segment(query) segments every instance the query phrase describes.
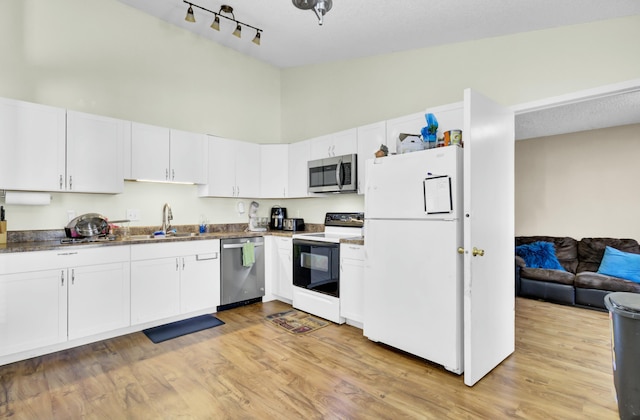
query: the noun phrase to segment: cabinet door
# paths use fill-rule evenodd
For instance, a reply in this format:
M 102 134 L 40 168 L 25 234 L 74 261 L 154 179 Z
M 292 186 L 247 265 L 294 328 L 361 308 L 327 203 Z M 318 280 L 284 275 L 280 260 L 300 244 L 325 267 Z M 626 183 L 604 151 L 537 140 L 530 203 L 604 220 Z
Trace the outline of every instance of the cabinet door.
M 397 149 L 397 144 L 399 141 L 399 136 L 401 133 L 421 135 L 421 128 L 426 125 L 425 113 L 417 113 L 401 117 L 395 119 L 387 120 L 386 124 L 387 130 L 387 141 L 386 143 L 389 149 L 389 153 L 396 153 Z
M 198 187 L 199 191 L 199 196 L 204 197 L 210 196 L 221 197 L 234 197 L 236 192 L 235 171 L 235 165 L 236 141 L 213 136 L 208 136 L 208 166 L 206 183 Z
M 0 148 L 3 158 L 0 167 L 0 189 L 48 191 L 60 191 L 64 189 L 65 169 L 65 152 L 66 114 L 64 109 L 0 98 Z
M 66 187 L 67 191 L 99 193 L 121 193 L 124 188 L 123 162 L 124 156 L 124 141 L 125 131 L 130 128 L 130 122 L 116 119 L 72 111 L 67 112 L 67 168 Z
M 341 245 L 341 268 L 340 287 L 340 316 L 359 323 L 363 323 L 364 307 L 364 251 L 362 246 L 347 244 Z
M 293 299 L 293 278 L 292 255 L 292 238 L 277 238 L 278 267 L 276 271 L 276 277 L 274 280 L 277 285 L 277 290 L 274 292 L 279 296 L 291 300 Z
M 47 270 L 35 272 L 4 275 L 0 276 L 0 355 L 6 355 L 67 341 L 67 285 L 66 270 Z
M 187 313 L 208 308 L 214 308 L 220 305 L 220 272 L 219 241 L 211 241 L 217 244 L 212 244 L 212 248 L 211 252 L 203 253 L 189 256 L 181 257 L 182 270 L 181 275 L 181 282 L 180 305 L 181 313 Z
M 239 141 L 236 144 L 236 197 L 260 197 L 260 148 L 259 144 Z
M 171 139 L 170 144 L 170 180 L 177 182 L 186 182 L 200 184 L 204 184 L 206 179 L 207 137 L 203 134 L 194 133 L 171 129 L 170 132 Z
M 332 134 L 333 143 L 332 150 L 332 156 L 338 156 L 357 153 L 357 129 L 353 128 Z
M 68 334 L 70 340 L 130 326 L 130 289 L 129 262 L 107 264 L 73 268 L 69 269 L 70 282 L 69 286 Z
M 168 181 L 170 164 L 169 160 L 170 140 L 170 130 L 166 128 L 133 122 L 131 130 L 131 171 L 133 179 L 159 181 Z
M 367 160 L 375 158 L 375 152 L 379 150 L 381 145 L 386 145 L 386 121 L 371 124 L 357 128 L 357 144 L 358 164 L 357 168 L 358 184 L 358 194 L 364 194 L 365 188 L 366 176 L 365 169 Z
M 310 153 L 309 160 L 315 160 L 335 156 L 334 151 L 334 139 L 332 134 L 330 134 L 310 139 Z
M 261 171 L 260 182 L 260 196 L 263 198 L 281 198 L 288 197 L 288 165 L 289 159 L 288 157 L 289 145 L 285 144 L 266 144 L 260 146 Z
M 289 198 L 307 197 L 309 195 L 308 190 L 308 162 L 310 159 L 310 141 L 303 141 L 300 142 L 289 144 L 289 166 L 288 171 L 289 185 L 288 194 Z
M 131 262 L 131 324 L 134 325 L 158 320 L 179 314 L 180 310 L 179 306 L 180 302 L 179 298 L 180 288 L 179 258 L 175 257 Z

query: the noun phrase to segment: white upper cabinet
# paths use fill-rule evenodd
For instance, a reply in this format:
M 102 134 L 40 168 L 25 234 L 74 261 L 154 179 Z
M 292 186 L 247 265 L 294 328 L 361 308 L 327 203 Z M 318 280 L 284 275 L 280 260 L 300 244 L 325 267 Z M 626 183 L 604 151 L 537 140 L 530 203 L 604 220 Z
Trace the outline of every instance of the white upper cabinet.
M 199 186 L 199 195 L 205 197 L 247 197 L 251 198 L 260 196 L 260 145 L 256 144 L 212 136 L 208 136 L 208 164 L 206 184 Z
M 241 197 L 252 198 L 260 196 L 260 146 L 259 144 L 240 141 L 236 141 L 235 158 L 236 165 L 235 169 L 236 175 L 236 197 Z
M 358 194 L 364 194 L 366 178 L 365 170 L 366 166 L 366 161 L 375 157 L 375 152 L 379 150 L 381 145 L 387 145 L 386 138 L 386 121 L 380 122 L 363 126 L 357 128 L 358 158 L 357 166 L 358 186 Z
M 169 161 L 170 139 L 170 130 L 167 128 L 132 122 L 131 149 L 131 175 L 133 179 L 143 180 L 164 181 L 169 181 Z
M 324 158 L 349 154 L 357 153 L 357 130 L 354 128 L 311 139 L 310 148 L 310 160 L 322 159 Z
M 308 197 L 308 162 L 310 159 L 310 147 L 311 141 L 308 140 L 289 144 L 288 161 L 288 174 L 289 184 L 288 193 L 289 198 L 293 198 Z
M 131 178 L 141 180 L 195 183 L 205 183 L 207 142 L 206 135 L 188 132 L 134 122 L 132 126 L 131 143 Z
M 190 182 L 198 184 L 202 184 L 206 182 L 207 148 L 207 138 L 205 134 L 194 133 L 171 129 L 170 132 L 170 172 L 171 181 L 176 182 Z
M 0 167 L 0 189 L 19 190 L 52 191 L 60 191 L 65 189 L 65 136 L 66 130 L 64 109 L 8 99 L 0 98 L 0 148 L 3 158 Z M 86 158 L 93 161 L 105 158 L 93 155 Z
M 260 146 L 261 171 L 260 182 L 260 197 L 265 198 L 284 198 L 288 197 L 289 181 L 288 173 L 289 171 L 289 144 L 264 144 Z
M 421 112 L 389 120 L 386 121 L 387 137 L 386 145 L 387 145 L 390 153 L 397 153 L 397 145 L 400 133 L 420 135 L 422 127 L 426 126 L 425 112 Z
M 101 116 L 71 111 L 67 111 L 67 162 L 66 191 L 77 192 L 102 193 L 122 193 L 124 186 L 124 178 L 123 165 L 124 155 L 123 151 L 125 138 L 130 131 L 130 122 Z

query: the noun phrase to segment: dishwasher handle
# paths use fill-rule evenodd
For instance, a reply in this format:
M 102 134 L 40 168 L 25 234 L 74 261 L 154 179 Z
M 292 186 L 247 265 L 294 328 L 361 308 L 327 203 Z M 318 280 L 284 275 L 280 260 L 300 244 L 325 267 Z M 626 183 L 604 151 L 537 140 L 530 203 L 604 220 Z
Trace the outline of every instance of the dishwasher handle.
M 225 244 L 221 246 L 224 249 L 232 249 L 243 248 L 244 244 Z M 263 243 L 254 243 L 254 247 L 259 247 L 263 246 Z

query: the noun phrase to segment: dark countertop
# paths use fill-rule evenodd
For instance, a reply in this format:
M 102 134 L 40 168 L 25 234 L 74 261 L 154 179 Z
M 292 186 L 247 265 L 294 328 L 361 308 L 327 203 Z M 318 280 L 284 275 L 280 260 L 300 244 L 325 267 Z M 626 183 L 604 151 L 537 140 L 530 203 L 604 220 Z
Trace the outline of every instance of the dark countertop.
M 242 227 L 247 225 L 229 225 L 213 225 L 208 233 L 196 233 L 197 226 L 189 226 L 177 227 L 178 236 L 169 236 L 161 238 L 152 238 L 152 228 L 131 228 L 131 236 L 116 236 L 114 240 L 108 240 L 102 239 L 91 242 L 63 244 L 59 241 L 65 237 L 64 231 L 31 231 L 9 232 L 14 240 L 0 245 L 0 254 L 5 253 L 27 252 L 53 250 L 57 250 L 69 248 L 88 248 L 110 246 L 188 241 L 267 236 L 292 237 L 293 233 L 316 232 L 323 230 L 322 224 L 316 226 L 309 224 L 309 230 L 292 232 L 288 231 L 273 231 L 257 232 L 245 231 Z

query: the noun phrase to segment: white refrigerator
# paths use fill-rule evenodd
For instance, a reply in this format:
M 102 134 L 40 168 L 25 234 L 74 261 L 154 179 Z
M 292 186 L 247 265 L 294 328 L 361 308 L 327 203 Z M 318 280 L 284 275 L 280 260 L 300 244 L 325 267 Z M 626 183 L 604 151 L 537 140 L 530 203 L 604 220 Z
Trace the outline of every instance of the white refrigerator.
M 451 146 L 369 160 L 366 169 L 367 182 L 365 196 L 365 247 L 366 257 L 365 272 L 364 335 L 371 340 L 383 343 L 441 365 L 448 370 L 459 374 L 463 372 L 463 256 L 457 250 L 463 246 L 463 173 L 463 149 Z

